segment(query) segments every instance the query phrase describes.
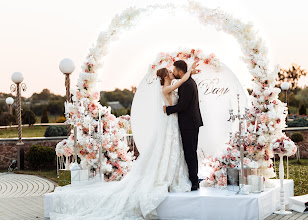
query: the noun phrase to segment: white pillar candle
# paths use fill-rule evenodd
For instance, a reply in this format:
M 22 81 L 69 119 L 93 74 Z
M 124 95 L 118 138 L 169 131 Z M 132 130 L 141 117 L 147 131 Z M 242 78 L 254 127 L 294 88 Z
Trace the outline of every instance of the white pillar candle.
M 101 110 L 99 110 L 99 120 L 101 120 Z
M 254 133 L 256 133 L 257 127 L 257 120 L 255 120 L 255 124 Z

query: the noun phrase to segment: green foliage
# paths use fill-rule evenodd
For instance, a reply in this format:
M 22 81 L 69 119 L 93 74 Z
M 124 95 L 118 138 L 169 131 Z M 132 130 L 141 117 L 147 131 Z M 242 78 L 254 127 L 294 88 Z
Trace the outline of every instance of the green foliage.
M 43 112 L 43 111 L 46 107 L 47 110 L 47 104 L 34 104 L 32 105 L 31 106 L 31 111 L 33 111 L 36 116 L 42 116 Z
M 288 121 L 287 123 L 288 127 L 308 127 L 308 120 L 307 122 L 306 118 L 301 117 L 301 118 L 294 119 L 293 121 Z
M 56 157 L 55 150 L 51 147 L 42 146 L 38 145 L 33 145 L 26 154 L 26 158 L 25 156 L 26 161 L 28 161 L 31 167 L 31 168 L 38 169 L 43 168 L 54 163 Z
M 302 134 L 299 132 L 294 132 L 291 136 L 291 140 L 296 143 L 303 141 L 303 139 L 304 139 Z
M 17 122 L 17 118 L 13 115 L 8 113 L 4 113 L 0 115 L 0 126 L 7 126 L 11 124 L 16 124 Z
M 64 112 L 64 102 L 58 101 L 53 101 L 49 102 L 49 103 L 47 107 L 47 111 L 48 110 L 50 114 L 55 115 L 62 115 Z
M 281 69 L 279 73 L 278 74 L 277 86 L 280 87 L 281 83 L 285 81 L 289 82 L 291 84 L 290 89 L 292 90 L 298 88 L 298 82 L 300 78 L 307 75 L 307 74 L 306 70 L 301 68 L 301 66 L 296 64 L 292 64 L 291 68 L 287 69 Z
M 306 115 L 306 106 L 303 104 L 301 104 L 299 110 L 299 115 Z
M 134 95 L 134 89 L 130 90 L 126 89 L 122 90 L 118 89 L 113 90 L 115 91 L 106 92 L 102 92 L 101 95 L 101 103 L 113 101 L 119 101 L 125 108 L 129 108 L 132 102 Z
M 67 119 L 63 116 L 60 117 L 54 122 L 59 123 L 64 123 L 66 120 Z
M 41 93 L 35 93 L 31 96 L 32 104 L 37 103 L 46 103 L 47 99 L 49 101 L 58 101 L 64 104 L 65 98 L 64 96 L 56 95 L 52 93 L 47 89 L 43 89 Z
M 29 126 L 35 124 L 36 120 L 36 116 L 35 115 L 32 111 L 28 110 L 24 112 L 23 111 L 22 118 L 22 124 L 29 124 Z
M 47 108 L 44 108 L 42 112 L 41 123 L 48 123 L 49 121 L 48 117 L 48 113 Z
M 305 87 L 305 88 L 299 91 L 298 92 L 295 96 L 295 97 L 298 101 L 298 102 L 302 103 L 306 106 L 308 106 L 308 87 Z
M 67 136 L 67 127 L 65 126 L 48 126 L 45 132 L 44 136 L 47 137 L 52 137 L 63 136 Z
M 124 115 L 126 115 L 130 113 L 130 110 L 128 109 L 123 108 L 116 110 L 112 110 L 112 114 L 113 114 L 117 117 Z

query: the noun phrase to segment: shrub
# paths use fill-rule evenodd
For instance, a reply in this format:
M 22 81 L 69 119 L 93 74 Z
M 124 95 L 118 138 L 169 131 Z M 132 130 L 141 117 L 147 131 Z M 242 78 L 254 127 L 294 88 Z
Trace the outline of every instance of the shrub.
M 291 136 L 291 140 L 297 143 L 303 141 L 303 135 L 299 132 L 294 132 Z
M 29 110 L 25 111 L 22 115 L 22 124 L 29 124 L 29 126 L 35 124 L 36 120 L 36 116 L 35 115 L 32 111 Z
M 8 113 L 4 113 L 0 115 L 0 125 L 3 126 L 7 126 L 11 124 L 15 124 L 17 121 L 17 120 L 16 116 L 13 115 Z
M 60 117 L 54 122 L 59 123 L 64 123 L 66 120 L 67 119 L 63 116 Z
M 47 108 L 44 108 L 42 112 L 41 123 L 48 123 L 49 122 Z
M 301 118 L 294 119 L 293 121 L 288 121 L 287 123 L 288 127 L 308 127 L 308 122 L 305 118 L 301 117 Z
M 301 104 L 299 110 L 299 115 L 306 115 L 306 106 L 303 104 Z
M 67 127 L 65 126 L 48 126 L 45 132 L 44 136 L 47 137 L 66 136 L 67 136 Z
M 29 162 L 31 168 L 38 169 L 43 168 L 49 165 L 53 165 L 52 164 L 55 160 L 56 156 L 55 151 L 52 147 L 49 147 L 37 145 L 33 145 L 26 154 L 25 160 Z

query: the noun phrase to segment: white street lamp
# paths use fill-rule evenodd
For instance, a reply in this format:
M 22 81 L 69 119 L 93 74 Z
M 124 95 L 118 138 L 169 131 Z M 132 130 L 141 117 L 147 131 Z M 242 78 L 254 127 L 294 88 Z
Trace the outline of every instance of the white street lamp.
M 14 103 L 14 99 L 12 97 L 8 97 L 7 99 L 6 97 L 6 103 L 8 106 L 9 110 L 9 114 L 12 114 L 12 104 Z
M 17 161 L 18 169 L 24 170 L 24 149 L 22 145 L 24 145 L 22 141 L 22 135 L 21 108 L 21 96 L 20 89 L 23 89 L 21 90 L 26 91 L 26 84 L 22 83 L 22 82 L 24 78 L 21 72 L 14 72 L 11 77 L 12 81 L 16 84 L 12 84 L 10 88 L 13 94 L 15 91 L 17 94 L 16 99 L 17 105 L 17 109 L 18 129 L 18 141 L 17 145 L 18 145 L 17 157 Z
M 65 78 L 66 96 L 66 101 L 69 102 L 70 102 L 70 74 L 75 70 L 75 66 L 72 60 L 68 58 L 64 58 L 66 59 L 61 60 L 59 66 L 60 71 L 64 74 L 65 74 Z M 71 126 L 69 125 L 68 124 L 67 131 L 68 137 L 70 134 L 71 130 Z
M 281 85 L 281 89 L 284 90 L 289 90 L 290 87 L 288 82 L 283 82 Z
M 285 91 L 285 103 L 288 104 L 287 101 L 287 91 L 289 90 L 290 86 L 288 82 L 283 82 L 281 85 L 281 89 Z M 288 114 L 287 112 L 286 121 L 287 123 L 288 120 Z

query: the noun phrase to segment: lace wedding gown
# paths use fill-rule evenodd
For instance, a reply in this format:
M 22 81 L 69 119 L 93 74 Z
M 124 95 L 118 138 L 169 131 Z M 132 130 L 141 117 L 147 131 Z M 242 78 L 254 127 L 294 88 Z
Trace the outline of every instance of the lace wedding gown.
M 153 138 L 151 147 L 141 154 L 135 163 L 131 171 L 119 182 L 101 182 L 79 187 L 73 186 L 58 187 L 53 194 L 53 210 L 50 214 L 51 219 L 110 219 L 114 220 L 135 219 L 158 219 L 156 209 L 159 205 L 167 196 L 169 192 L 186 192 L 191 190 L 191 183 L 188 177 L 188 171 L 184 156 L 179 129 L 177 115 L 174 114 L 169 116 L 164 117 L 166 124 L 165 131 L 158 131 L 158 134 L 162 134 L 164 138 Z M 174 91 L 172 94 L 172 104 L 177 103 L 177 95 Z M 162 98 L 165 105 L 170 105 L 163 95 Z

